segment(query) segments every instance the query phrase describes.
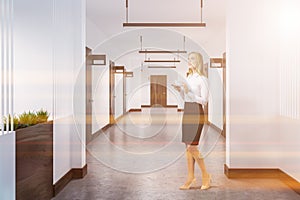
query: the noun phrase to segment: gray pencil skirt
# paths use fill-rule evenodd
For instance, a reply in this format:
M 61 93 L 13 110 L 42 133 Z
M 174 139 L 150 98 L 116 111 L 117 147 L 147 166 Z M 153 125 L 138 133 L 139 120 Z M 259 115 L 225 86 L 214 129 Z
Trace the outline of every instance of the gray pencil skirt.
M 185 102 L 184 107 L 184 111 L 182 121 L 182 142 L 186 144 L 193 145 L 198 145 L 205 119 L 204 112 L 201 104 L 189 102 Z

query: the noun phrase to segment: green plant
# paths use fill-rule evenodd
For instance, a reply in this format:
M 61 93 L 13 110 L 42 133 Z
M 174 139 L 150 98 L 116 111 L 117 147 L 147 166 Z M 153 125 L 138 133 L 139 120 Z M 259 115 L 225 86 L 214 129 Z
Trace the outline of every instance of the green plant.
M 3 119 L 4 129 L 5 131 L 7 126 L 7 122 L 8 122 L 9 130 L 11 130 L 11 122 L 12 118 L 10 114 L 8 117 L 8 119 L 7 121 L 7 117 L 4 117 Z M 13 129 L 16 130 L 18 128 L 19 122 L 18 118 L 15 116 L 13 116 Z
M 37 124 L 38 123 L 37 120 L 37 116 L 35 112 L 30 112 L 29 110 L 28 114 L 30 117 L 29 116 L 30 121 L 29 125 L 31 126 Z
M 21 128 L 23 128 L 35 125 L 39 123 L 42 123 L 47 122 L 50 114 L 46 111 L 42 109 L 38 110 L 40 111 L 34 112 L 28 111 L 28 113 L 26 112 L 24 112 L 20 115 L 18 117 L 14 116 L 13 118 L 14 130 Z M 8 121 L 9 129 L 10 131 L 11 127 L 11 116 L 9 115 L 7 121 L 7 118 L 3 118 L 4 130 L 6 130 L 6 125 Z
M 28 113 L 25 112 L 19 116 L 19 119 L 20 125 L 22 128 L 25 127 L 31 126 L 36 124 L 38 123 L 37 120 L 37 115 L 33 112 L 29 111 Z
M 40 109 L 40 110 L 36 112 L 37 119 L 37 123 L 42 123 L 47 122 L 48 118 L 49 118 L 49 114 L 48 112 L 43 110 L 44 109 Z

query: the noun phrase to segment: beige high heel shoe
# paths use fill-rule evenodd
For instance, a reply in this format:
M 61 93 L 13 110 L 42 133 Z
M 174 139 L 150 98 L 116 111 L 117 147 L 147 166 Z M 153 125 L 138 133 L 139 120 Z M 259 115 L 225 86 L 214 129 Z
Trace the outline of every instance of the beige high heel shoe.
M 182 190 L 189 190 L 190 188 L 195 186 L 196 184 L 196 180 L 195 177 L 192 181 L 188 182 L 187 182 L 178 189 Z
M 202 181 L 203 182 L 201 188 L 201 190 L 206 190 L 210 188 L 211 187 L 212 177 L 211 179 L 211 174 L 208 174 L 208 178 L 203 178 Z

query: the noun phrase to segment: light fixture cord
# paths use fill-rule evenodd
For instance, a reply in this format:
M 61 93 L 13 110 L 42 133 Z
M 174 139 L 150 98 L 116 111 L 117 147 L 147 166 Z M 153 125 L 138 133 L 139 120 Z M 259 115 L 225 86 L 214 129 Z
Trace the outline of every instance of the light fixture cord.
M 185 52 L 185 48 L 186 44 L 185 46 L 186 40 L 186 38 L 187 37 L 183 36 L 183 49 Z
M 141 52 L 143 49 L 142 50 L 143 47 L 143 37 L 141 35 L 140 38 Z
M 201 0 L 201 24 L 203 21 L 203 0 Z
M 129 6 L 128 0 L 126 0 L 126 21 L 128 24 L 128 4 Z

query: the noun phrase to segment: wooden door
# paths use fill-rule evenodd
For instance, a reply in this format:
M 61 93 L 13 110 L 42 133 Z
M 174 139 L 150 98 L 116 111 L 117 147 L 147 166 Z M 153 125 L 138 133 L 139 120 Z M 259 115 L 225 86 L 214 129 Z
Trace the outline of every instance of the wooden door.
M 123 114 L 125 114 L 127 109 L 126 110 L 127 102 L 126 104 L 127 99 L 127 95 L 126 84 L 126 76 L 124 71 L 123 76 Z
M 93 103 L 92 96 L 92 61 L 91 57 L 88 56 L 91 55 L 91 48 L 90 50 L 87 46 L 86 49 L 86 143 L 89 143 L 92 139 L 92 101 Z
M 222 134 L 226 140 L 226 53 L 223 53 L 222 67 L 223 69 L 223 130 Z
M 167 92 L 166 88 L 167 82 L 167 76 L 165 75 L 152 75 L 150 79 L 151 83 L 151 90 L 150 88 L 151 95 L 150 93 L 151 101 L 151 106 L 161 106 L 166 107 L 167 105 Z
M 115 122 L 115 96 L 115 81 L 114 66 L 115 66 L 114 62 L 110 61 L 109 69 L 110 79 L 110 83 L 109 92 L 110 96 L 109 100 L 110 104 L 109 111 L 110 119 L 110 124 L 114 124 Z

